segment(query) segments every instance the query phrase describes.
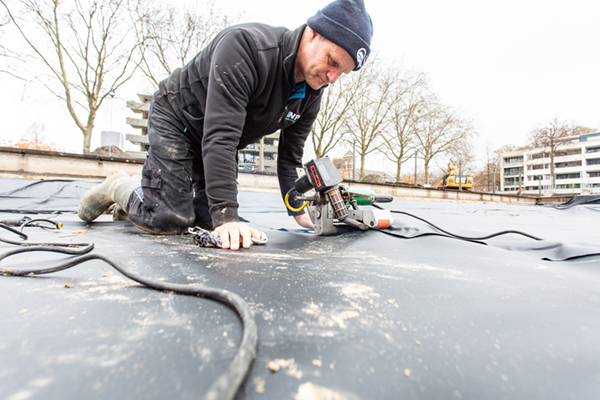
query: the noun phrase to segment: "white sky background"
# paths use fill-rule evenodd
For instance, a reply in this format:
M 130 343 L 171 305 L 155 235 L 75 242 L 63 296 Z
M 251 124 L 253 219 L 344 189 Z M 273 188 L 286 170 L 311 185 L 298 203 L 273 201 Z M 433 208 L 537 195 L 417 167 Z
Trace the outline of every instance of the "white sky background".
M 432 0 L 394 1 L 366 0 L 366 6 L 372 17 L 375 31 L 372 46 L 383 58 L 396 60 L 404 66 L 427 74 L 432 88 L 444 103 L 460 110 L 465 117 L 472 119 L 479 135 L 477 142 L 480 161 L 484 161 L 483 147 L 487 144 L 494 149 L 506 144 L 523 145 L 530 131 L 556 117 L 600 130 L 600 1 L 513 0 L 503 1 L 477 0 Z M 82 137 L 60 102 L 50 101 L 51 97 L 34 83 L 25 86 L 2 73 L 0 80 L 3 94 L 0 98 L 1 120 L 0 139 L 16 140 L 24 135 L 27 128 L 34 122 L 45 123 L 44 135 L 58 146 L 73 151 L 81 150 Z M 218 4 L 226 12 L 245 11 L 245 20 L 261 22 L 295 28 L 327 4 L 329 0 L 303 0 L 295 3 L 278 0 L 219 0 Z M 110 117 L 111 103 L 106 104 L 96 125 L 92 148 L 99 145 L 100 131 L 114 129 L 126 134 L 136 132 L 125 124 L 125 116 L 134 116 L 125 106 L 125 101 L 135 99 L 141 83 L 135 82 L 117 93 L 117 99 L 112 100 L 112 123 Z M 375 161 L 369 168 L 380 168 Z

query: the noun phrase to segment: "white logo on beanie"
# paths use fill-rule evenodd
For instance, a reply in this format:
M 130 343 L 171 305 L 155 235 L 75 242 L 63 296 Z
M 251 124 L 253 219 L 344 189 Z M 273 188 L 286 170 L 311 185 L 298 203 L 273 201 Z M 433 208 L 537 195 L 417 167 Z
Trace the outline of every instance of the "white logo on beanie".
M 362 49 L 359 49 L 356 56 L 357 64 L 356 69 L 358 69 L 362 68 L 363 65 L 367 58 L 367 50 L 364 48 L 360 48 Z

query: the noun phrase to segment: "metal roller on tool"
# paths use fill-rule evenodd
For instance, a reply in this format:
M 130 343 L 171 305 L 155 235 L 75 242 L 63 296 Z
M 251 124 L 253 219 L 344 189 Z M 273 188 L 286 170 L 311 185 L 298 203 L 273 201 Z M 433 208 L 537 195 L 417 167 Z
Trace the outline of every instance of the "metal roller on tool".
M 294 188 L 288 192 L 285 199 L 286 205 L 291 211 L 299 211 L 306 207 L 310 217 L 315 226 L 315 234 L 320 235 L 332 235 L 337 233 L 338 229 L 335 225 L 342 223 L 361 230 L 389 228 L 393 223 L 392 213 L 388 210 L 374 209 L 360 209 L 359 205 L 373 205 L 373 203 L 383 203 L 393 201 L 393 196 L 376 194 L 372 191 L 366 190 L 353 190 L 339 185 L 343 180 L 328 156 L 320 159 L 312 160 L 304 165 L 303 174 L 295 181 Z M 305 202 L 300 208 L 294 209 L 289 204 L 289 195 L 294 189 L 303 195 L 295 196 L 295 200 Z M 306 195 L 311 189 L 315 191 L 314 195 Z

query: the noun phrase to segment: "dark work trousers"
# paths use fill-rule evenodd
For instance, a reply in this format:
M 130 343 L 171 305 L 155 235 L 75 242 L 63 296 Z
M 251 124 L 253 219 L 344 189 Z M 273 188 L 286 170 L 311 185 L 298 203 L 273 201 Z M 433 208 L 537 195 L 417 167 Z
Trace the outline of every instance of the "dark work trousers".
M 178 234 L 186 231 L 188 227 L 196 225 L 211 229 L 212 225 L 206 193 L 201 148 L 184 134 L 185 126 L 170 111 L 161 107 L 153 101 L 149 110 L 148 125 L 148 135 L 150 146 L 142 172 L 141 188 L 137 188 L 131 195 L 126 210 L 130 220 L 135 226 L 147 232 L 159 234 Z

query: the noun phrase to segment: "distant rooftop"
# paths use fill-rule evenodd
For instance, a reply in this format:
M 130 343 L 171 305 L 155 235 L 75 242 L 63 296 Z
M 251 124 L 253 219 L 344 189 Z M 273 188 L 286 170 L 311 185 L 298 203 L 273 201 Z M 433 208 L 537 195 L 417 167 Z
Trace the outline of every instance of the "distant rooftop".
M 600 139 L 600 132 L 594 132 L 596 133 L 583 134 L 579 136 L 579 141 L 582 142 L 589 140 L 591 140 Z

